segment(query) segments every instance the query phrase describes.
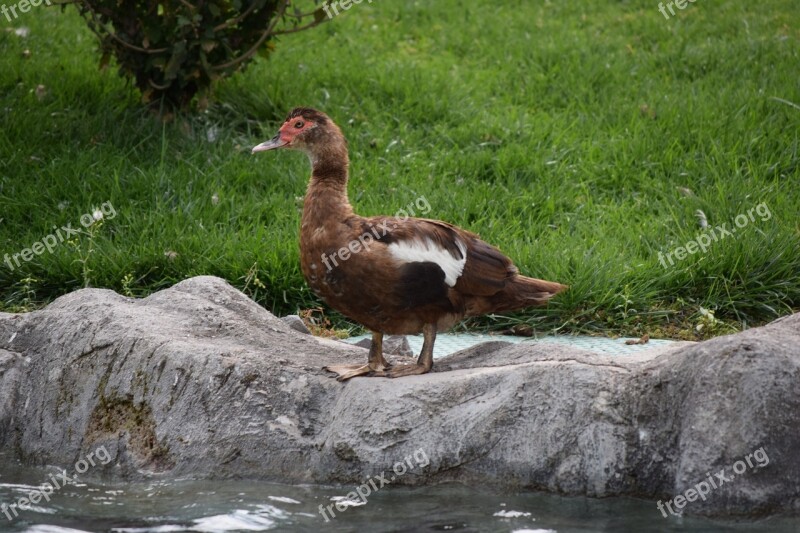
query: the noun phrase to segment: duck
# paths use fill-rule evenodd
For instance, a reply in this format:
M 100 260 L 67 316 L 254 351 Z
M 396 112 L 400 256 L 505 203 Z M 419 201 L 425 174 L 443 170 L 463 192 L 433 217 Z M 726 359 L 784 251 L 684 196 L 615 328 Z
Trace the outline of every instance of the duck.
M 310 289 L 332 308 L 371 331 L 372 341 L 366 364 L 340 364 L 323 367 L 342 382 L 358 376 L 395 378 L 429 373 L 433 367 L 433 349 L 437 333 L 446 331 L 466 317 L 513 311 L 546 304 L 552 297 L 568 288 L 563 284 L 524 276 L 500 250 L 484 241 L 476 234 L 440 220 L 402 216 L 381 216 L 363 217 L 356 214 L 348 199 L 349 159 L 347 142 L 341 130 L 327 114 L 309 107 L 297 107 L 290 112 L 274 137 L 252 148 L 252 154 L 278 149 L 302 151 L 308 156 L 312 169 L 303 203 L 299 237 L 301 270 Z M 423 346 L 415 363 L 391 365 L 384 357 L 382 347 L 384 335 L 406 335 L 423 334 Z

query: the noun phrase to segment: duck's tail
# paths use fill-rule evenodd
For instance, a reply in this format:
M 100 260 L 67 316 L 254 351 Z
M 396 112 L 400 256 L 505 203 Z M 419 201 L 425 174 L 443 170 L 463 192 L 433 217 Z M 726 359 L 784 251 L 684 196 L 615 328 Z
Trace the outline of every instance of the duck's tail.
M 504 289 L 488 298 L 492 308 L 491 312 L 504 312 L 517 310 L 529 307 L 544 305 L 552 297 L 568 288 L 568 286 L 559 283 L 517 275 L 506 283 Z

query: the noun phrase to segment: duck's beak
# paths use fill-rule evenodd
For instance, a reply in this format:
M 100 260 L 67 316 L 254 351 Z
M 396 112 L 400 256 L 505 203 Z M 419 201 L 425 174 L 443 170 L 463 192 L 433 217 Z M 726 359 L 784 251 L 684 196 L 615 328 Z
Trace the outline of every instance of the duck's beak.
M 280 133 L 275 136 L 275 137 L 256 146 L 252 149 L 251 153 L 255 153 L 279 148 L 284 146 L 289 143 L 280 138 Z

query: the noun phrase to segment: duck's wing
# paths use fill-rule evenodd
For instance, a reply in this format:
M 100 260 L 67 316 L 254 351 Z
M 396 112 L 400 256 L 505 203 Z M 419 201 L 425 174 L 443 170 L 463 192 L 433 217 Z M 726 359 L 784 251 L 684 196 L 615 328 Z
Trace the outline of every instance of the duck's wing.
M 376 240 L 386 247 L 386 251 L 400 264 L 431 263 L 439 268 L 427 268 L 428 276 L 434 276 L 450 288 L 464 295 L 489 296 L 502 290 L 509 279 L 518 272 L 509 258 L 474 234 L 448 223 L 432 219 L 384 217 L 372 217 L 364 220 L 362 231 L 372 232 L 372 228 L 378 228 Z

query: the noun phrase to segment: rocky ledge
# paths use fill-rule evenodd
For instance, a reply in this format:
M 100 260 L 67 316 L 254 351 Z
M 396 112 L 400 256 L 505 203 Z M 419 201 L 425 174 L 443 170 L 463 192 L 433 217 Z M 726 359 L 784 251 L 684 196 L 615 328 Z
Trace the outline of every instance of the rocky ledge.
M 103 447 L 111 459 L 91 472 L 112 479 L 135 479 L 151 476 L 243 477 L 281 482 L 359 484 L 406 461 L 408 467 L 392 484 L 423 485 L 450 481 L 598 497 L 629 495 L 672 503 L 671 509 L 697 514 L 754 516 L 800 509 L 800 313 L 743 333 L 631 355 L 608 356 L 557 345 L 489 343 L 439 359 L 432 374 L 397 379 L 359 378 L 340 384 L 321 369 L 324 364 L 365 361 L 366 349 L 299 333 L 217 277 L 197 277 L 143 299 L 129 299 L 107 290 L 84 289 L 60 298 L 45 309 L 27 314 L 0 314 L 0 447 L 26 463 L 69 466 Z

